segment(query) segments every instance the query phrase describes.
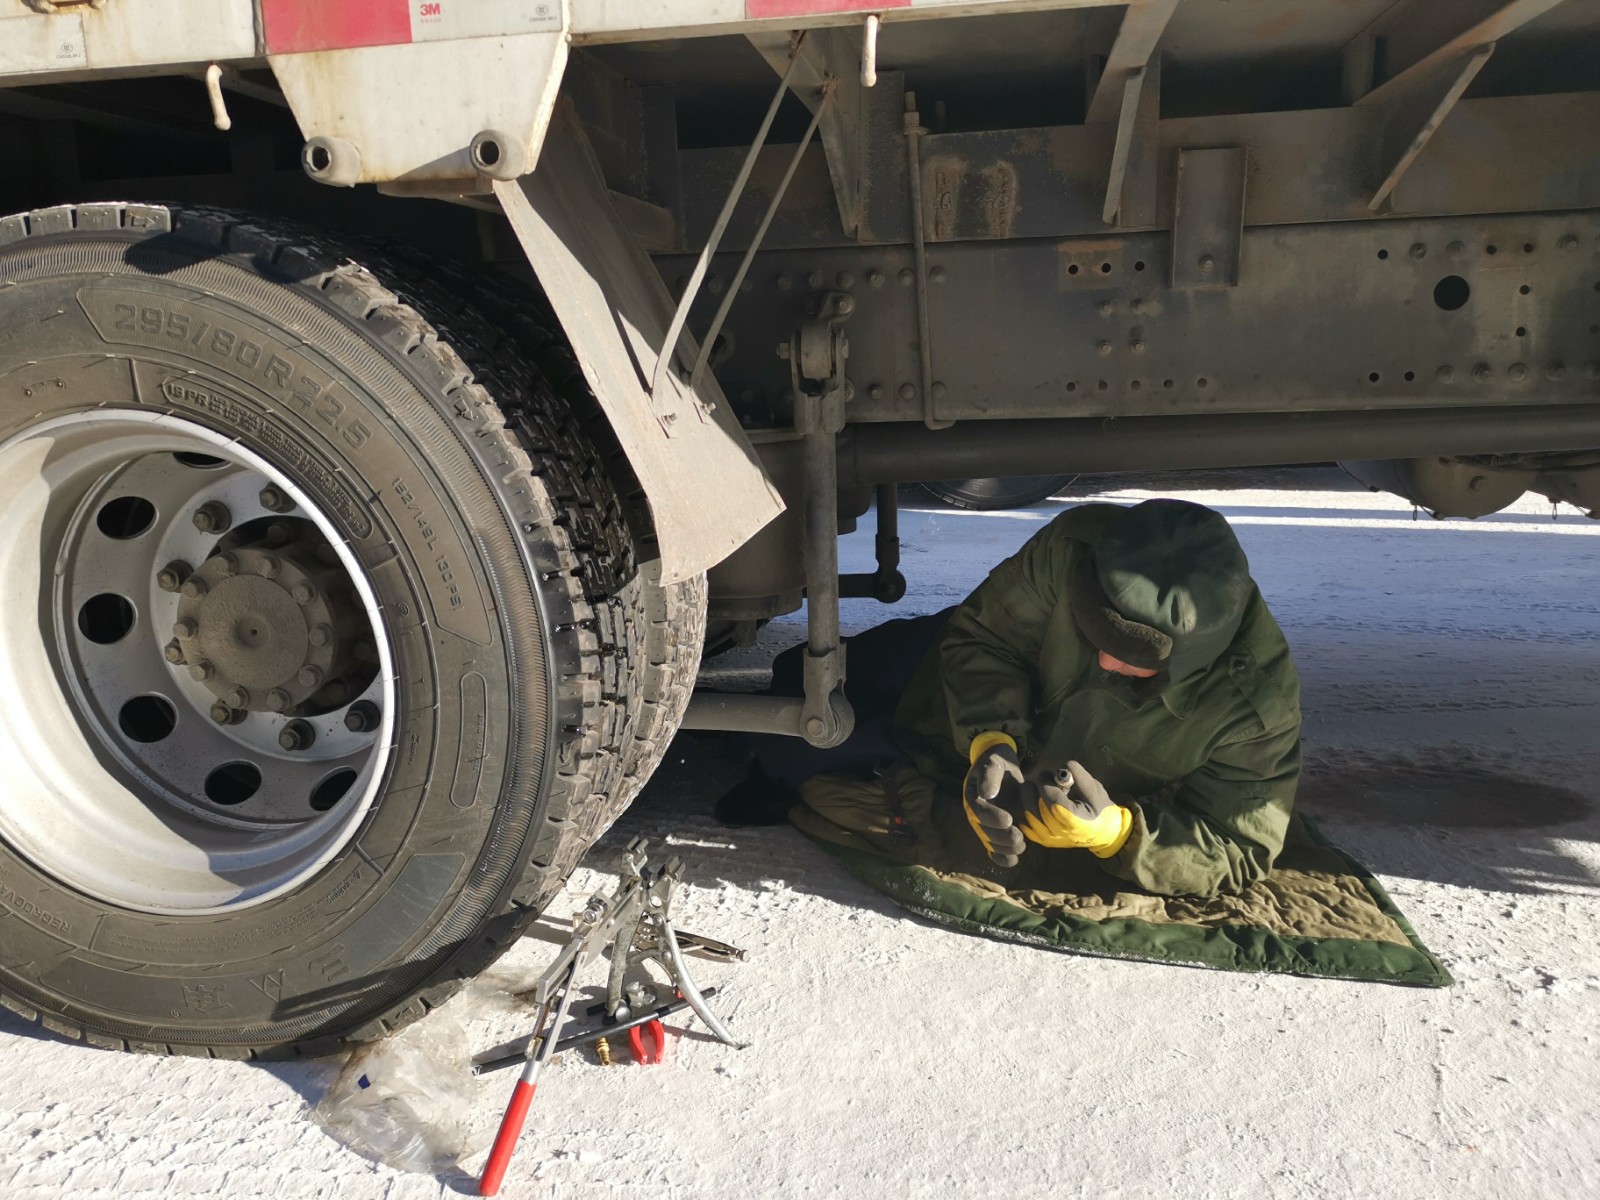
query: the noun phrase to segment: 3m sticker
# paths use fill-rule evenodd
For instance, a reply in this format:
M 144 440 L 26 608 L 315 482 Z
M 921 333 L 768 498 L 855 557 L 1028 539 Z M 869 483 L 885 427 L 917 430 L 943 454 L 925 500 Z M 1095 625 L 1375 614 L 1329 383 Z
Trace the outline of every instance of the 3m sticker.
M 556 0 L 413 0 L 411 17 L 412 39 L 418 42 L 498 36 L 555 30 L 561 26 L 561 8 Z
M 263 30 L 268 54 L 278 54 L 509 35 L 557 30 L 562 26 L 560 0 L 261 0 Z

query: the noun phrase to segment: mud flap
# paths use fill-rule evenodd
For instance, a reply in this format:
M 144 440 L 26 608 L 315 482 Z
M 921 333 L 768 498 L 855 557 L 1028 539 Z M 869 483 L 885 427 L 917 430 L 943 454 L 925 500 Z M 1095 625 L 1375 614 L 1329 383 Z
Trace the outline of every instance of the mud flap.
M 669 584 L 694 576 L 721 561 L 785 508 L 715 380 L 707 372 L 693 391 L 672 371 L 664 372 L 661 391 L 652 399 L 649 385 L 675 306 L 657 271 L 618 218 L 593 153 L 569 102 L 562 101 L 552 119 L 535 172 L 516 181 L 495 182 L 495 192 L 649 501 L 661 550 L 662 582 Z M 696 349 L 685 334 L 679 351 L 691 363 Z

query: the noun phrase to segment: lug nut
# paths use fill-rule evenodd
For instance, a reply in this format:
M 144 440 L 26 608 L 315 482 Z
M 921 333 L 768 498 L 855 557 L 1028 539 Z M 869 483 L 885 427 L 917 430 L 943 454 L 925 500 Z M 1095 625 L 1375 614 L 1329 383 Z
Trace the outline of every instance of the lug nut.
M 266 533 L 266 541 L 271 545 L 276 547 L 284 545 L 295 539 L 295 528 L 288 522 L 280 521 L 274 521 L 269 524 Z
M 292 701 L 288 692 L 276 688 L 270 690 L 265 698 L 264 704 L 269 711 L 278 712 L 286 711 Z
M 331 627 L 325 623 L 319 623 L 311 628 L 308 632 L 308 641 L 312 647 L 322 647 L 328 645 L 332 637 Z
M 258 499 L 262 507 L 272 512 L 280 514 L 290 512 L 296 507 L 295 502 L 286 492 L 274 485 L 269 485 L 261 489 Z
M 192 576 L 183 582 L 180 590 L 182 595 L 191 599 L 200 597 L 206 594 L 209 589 L 205 581 L 200 578 Z
M 231 708 L 219 700 L 210 707 L 210 715 L 213 721 L 221 725 L 230 725 L 240 723 L 244 718 L 246 714 Z
M 229 553 L 223 553 L 215 556 L 213 560 L 216 564 L 218 572 L 224 576 L 232 576 L 238 573 L 239 560 L 236 555 Z
M 201 659 L 189 665 L 189 673 L 194 680 L 203 682 L 211 678 L 214 672 L 213 666 L 207 660 Z
M 367 701 L 358 701 L 347 710 L 344 719 L 345 726 L 349 731 L 359 733 L 369 732 L 378 728 L 380 721 L 380 713 L 375 705 Z
M 315 741 L 315 731 L 309 724 L 301 720 L 292 720 L 285 725 L 278 735 L 278 743 L 284 750 L 292 752 L 304 750 L 310 747 Z
M 259 575 L 269 579 L 275 578 L 281 573 L 281 561 L 273 555 L 266 555 L 257 561 L 256 570 Z
M 323 678 L 323 672 L 315 666 L 307 665 L 299 670 L 296 677 L 298 683 L 303 687 L 314 688 L 320 684 Z
M 196 622 L 190 619 L 181 619 L 174 624 L 173 631 L 175 636 L 180 639 L 193 638 L 198 634 L 198 626 Z
M 219 501 L 210 501 L 200 506 L 193 514 L 193 524 L 201 533 L 223 533 L 232 525 L 231 513 L 227 506 Z
M 183 664 L 185 657 L 184 652 L 176 640 L 170 642 L 164 647 L 163 656 L 168 663 L 175 665 Z
M 250 697 L 248 691 L 242 688 L 235 688 L 223 698 L 229 705 L 237 709 L 245 709 L 249 707 Z
M 177 592 L 192 572 L 192 568 L 188 563 L 181 560 L 171 561 L 157 573 L 156 580 L 158 587 L 167 592 Z
M 307 583 L 301 582 L 294 586 L 291 594 L 296 603 L 302 605 L 309 605 L 315 598 L 315 590 Z

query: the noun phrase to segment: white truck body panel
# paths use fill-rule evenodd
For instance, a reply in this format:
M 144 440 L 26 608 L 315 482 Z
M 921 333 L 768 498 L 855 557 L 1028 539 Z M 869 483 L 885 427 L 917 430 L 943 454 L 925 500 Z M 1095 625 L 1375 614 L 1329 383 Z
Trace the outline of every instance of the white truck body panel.
M 143 70 L 259 59 L 265 53 L 291 52 L 273 46 L 273 31 L 304 34 L 302 51 L 358 48 L 371 45 L 468 40 L 564 29 L 574 42 L 705 36 L 800 26 L 855 24 L 876 13 L 885 21 L 1102 6 L 1103 0 L 789 0 L 0 0 L 0 83 L 16 76 L 62 72 Z
M 255 58 L 258 52 L 256 5 L 250 0 L 107 0 L 99 7 L 88 4 L 60 4 L 55 11 L 40 11 L 28 0 L 0 0 L 0 82 L 10 77 L 52 73 L 175 67 Z M 9 80 L 14 83 L 39 82 L 24 78 Z

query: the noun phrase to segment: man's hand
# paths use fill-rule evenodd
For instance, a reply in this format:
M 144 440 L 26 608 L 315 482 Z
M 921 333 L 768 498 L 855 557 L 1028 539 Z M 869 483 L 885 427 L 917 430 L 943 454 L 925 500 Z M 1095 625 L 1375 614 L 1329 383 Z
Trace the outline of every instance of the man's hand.
M 1019 809 L 1023 798 L 1024 778 L 1013 739 L 1003 733 L 992 732 L 979 735 L 973 742 L 969 754 L 971 765 L 963 783 L 963 803 L 969 823 L 993 861 L 1001 867 L 1015 867 L 1026 845 L 1008 808 Z
M 1098 857 L 1109 858 L 1122 848 L 1132 830 L 1132 812 L 1127 808 L 1113 803 L 1104 787 L 1075 760 L 1053 778 L 1036 785 L 1037 816 L 1030 812 L 1023 815 L 1022 831 L 1027 840 L 1046 847 L 1088 849 Z

